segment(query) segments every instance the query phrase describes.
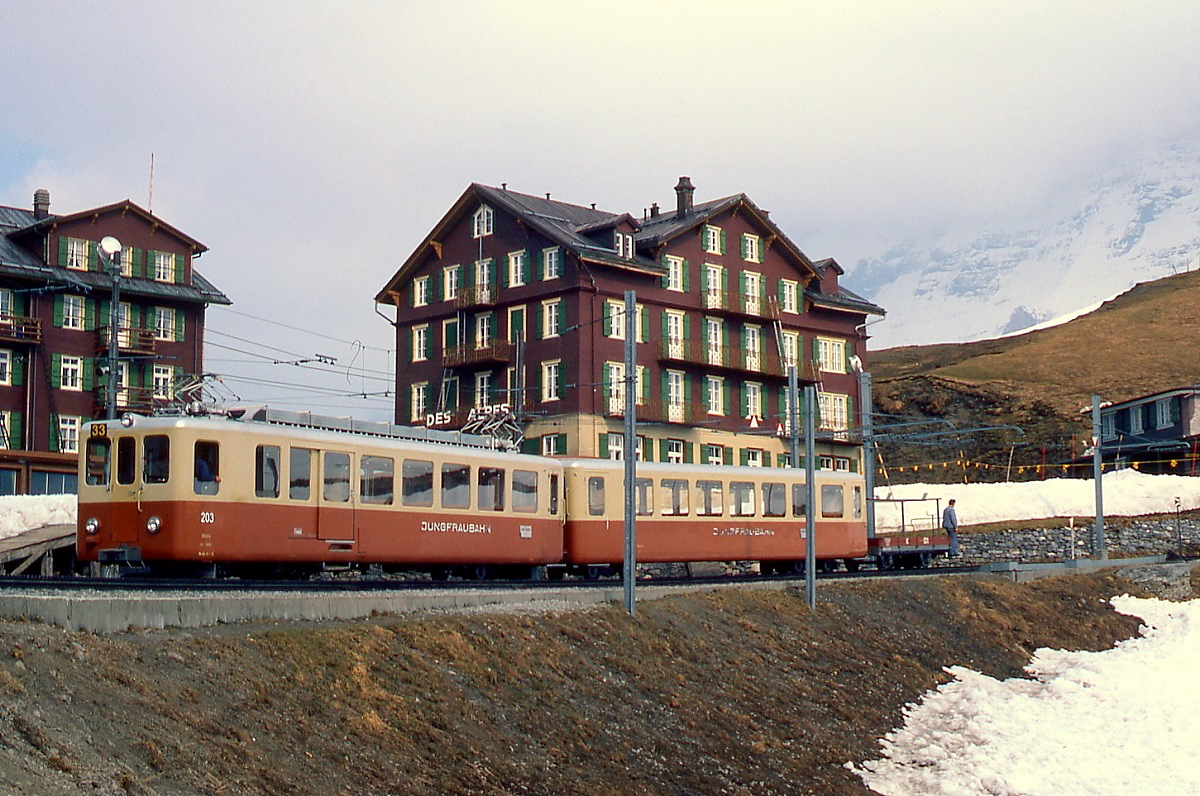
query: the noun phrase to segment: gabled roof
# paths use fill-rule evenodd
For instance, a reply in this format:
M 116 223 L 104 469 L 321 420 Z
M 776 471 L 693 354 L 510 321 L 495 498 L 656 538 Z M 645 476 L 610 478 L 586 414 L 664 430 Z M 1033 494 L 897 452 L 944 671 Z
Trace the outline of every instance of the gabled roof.
M 832 309 L 839 309 L 855 311 L 882 316 L 886 316 L 886 310 L 839 284 L 835 294 L 824 293 L 821 289 L 821 280 L 813 280 L 805 290 L 805 295 L 814 305 Z M 844 275 L 845 271 L 834 258 L 825 258 L 813 264 L 822 277 L 828 269 L 833 269 L 838 276 Z
M 601 246 L 585 235 L 610 226 L 615 226 L 626 218 L 637 228 L 637 222 L 628 214 L 618 214 L 479 184 L 472 183 L 416 249 L 410 255 L 375 298 L 376 302 L 387 302 L 389 294 L 396 293 L 431 247 L 437 251 L 446 232 L 481 203 L 510 214 L 551 241 L 563 247 L 584 262 L 635 271 L 659 277 L 665 270 L 657 263 L 642 257 L 620 258 L 612 248 Z
M 115 212 L 132 213 L 141 217 L 148 223 L 171 235 L 190 247 L 194 254 L 209 250 L 205 245 L 173 226 L 168 224 L 131 201 L 127 199 L 113 204 L 65 215 L 50 215 L 43 219 L 35 220 L 30 224 L 11 233 L 15 238 L 42 231 L 47 227 L 52 227 L 64 223 Z

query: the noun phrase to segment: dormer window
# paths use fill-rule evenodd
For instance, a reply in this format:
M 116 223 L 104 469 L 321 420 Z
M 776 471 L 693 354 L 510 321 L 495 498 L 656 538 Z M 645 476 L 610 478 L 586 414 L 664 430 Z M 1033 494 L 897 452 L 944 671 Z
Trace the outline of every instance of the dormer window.
M 472 235 L 473 238 L 479 238 L 491 235 L 494 229 L 494 213 L 492 209 L 486 205 L 481 205 L 473 216 L 472 223 L 473 230 Z
M 74 238 L 68 238 L 66 241 L 67 247 L 66 266 L 71 269 L 86 270 L 88 261 L 88 241 Z
M 619 257 L 626 258 L 634 258 L 634 236 L 631 234 L 617 230 L 614 233 L 614 247 Z

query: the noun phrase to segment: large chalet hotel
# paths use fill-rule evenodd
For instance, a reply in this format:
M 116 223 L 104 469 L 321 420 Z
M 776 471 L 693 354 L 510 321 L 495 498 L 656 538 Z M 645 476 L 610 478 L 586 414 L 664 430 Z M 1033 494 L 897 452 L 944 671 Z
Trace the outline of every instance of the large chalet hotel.
M 375 301 L 397 308 L 397 423 L 461 425 L 471 408 L 508 404 L 525 424 L 526 450 L 551 455 L 615 458 L 623 457 L 625 291 L 635 291 L 637 303 L 636 411 L 639 460 L 706 464 L 787 465 L 788 365 L 795 365 L 802 385 L 815 383 L 819 400 L 817 452 L 821 468 L 860 471 L 856 364 L 865 357 L 867 316 L 884 314 L 881 308 L 838 285 L 843 269 L 832 259 L 813 262 L 744 193 L 697 205 L 689 177 L 678 182 L 673 212 L 653 206 L 640 218 L 477 184 L 470 186 L 390 279 Z

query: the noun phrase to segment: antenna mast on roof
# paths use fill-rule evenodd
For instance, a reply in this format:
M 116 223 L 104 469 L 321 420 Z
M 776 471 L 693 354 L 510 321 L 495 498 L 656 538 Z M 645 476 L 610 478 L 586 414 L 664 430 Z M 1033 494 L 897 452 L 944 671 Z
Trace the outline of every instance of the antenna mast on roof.
M 147 211 L 151 213 L 153 212 L 153 190 L 154 168 L 154 153 L 152 152 L 150 156 L 149 190 Z

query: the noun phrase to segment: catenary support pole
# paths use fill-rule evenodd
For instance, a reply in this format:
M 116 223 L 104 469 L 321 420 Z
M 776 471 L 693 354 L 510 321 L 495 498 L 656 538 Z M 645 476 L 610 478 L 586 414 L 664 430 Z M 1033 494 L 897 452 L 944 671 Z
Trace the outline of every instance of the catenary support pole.
M 815 486 L 815 406 L 817 397 L 814 386 L 810 384 L 805 386 L 804 415 L 804 422 L 806 485 L 806 548 L 805 569 L 806 597 L 810 609 L 815 609 L 816 596 L 815 573 L 816 575 L 815 514 L 816 491 Z
M 861 425 L 862 432 L 865 512 L 867 537 L 872 538 L 876 537 L 875 520 L 875 506 L 874 495 L 876 459 L 873 432 L 873 406 L 871 376 L 868 372 L 862 370 L 859 374 L 860 386 L 860 395 L 859 400 L 862 414 Z
M 1103 471 L 1102 440 L 1102 427 L 1100 407 L 1101 400 L 1099 395 L 1093 394 L 1092 401 L 1093 470 L 1095 486 L 1095 522 L 1093 544 L 1093 556 L 1105 560 L 1107 556 L 1104 527 L 1102 475 Z
M 637 326 L 636 295 L 634 291 L 625 291 L 624 319 L 625 323 L 624 366 L 624 471 L 625 493 L 624 536 L 625 541 L 623 572 L 625 606 L 630 616 L 634 616 L 636 611 L 636 519 L 635 500 L 637 447 L 636 430 L 636 400 L 637 382 L 636 349 Z

